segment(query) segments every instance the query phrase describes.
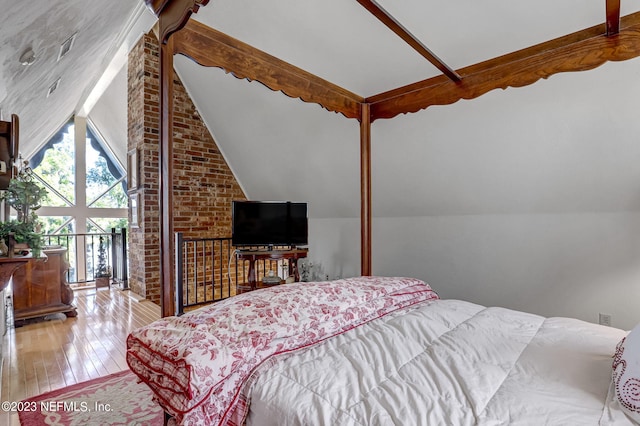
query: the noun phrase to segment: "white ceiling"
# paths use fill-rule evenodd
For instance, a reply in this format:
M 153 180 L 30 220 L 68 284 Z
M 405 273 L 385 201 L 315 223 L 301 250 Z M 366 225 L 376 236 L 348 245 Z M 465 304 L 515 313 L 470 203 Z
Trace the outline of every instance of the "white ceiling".
M 127 141 L 128 136 L 127 119 L 127 68 L 126 63 L 113 78 L 108 86 L 92 107 L 88 117 L 101 134 L 103 140 L 108 141 L 113 152 L 123 165 L 126 165 Z
M 389 30 L 354 0 L 270 0 L 257 2 L 248 0 L 217 0 L 201 8 L 193 18 L 360 95 L 369 96 L 437 75 L 439 71 Z M 379 0 L 379 4 L 394 16 L 398 21 L 452 68 L 457 69 L 470 65 L 602 23 L 605 19 L 605 0 L 544 0 L 535 2 L 535 6 L 509 0 L 461 0 L 445 2 L 433 0 L 407 0 L 403 1 Z M 640 10 L 640 3 L 622 0 L 622 15 Z
M 525 88 L 494 91 L 474 101 L 467 101 L 373 123 L 374 214 L 378 216 L 403 216 L 620 210 L 640 210 L 640 178 L 632 165 L 640 163 L 640 150 L 634 136 L 640 133 L 631 112 L 640 110 L 636 83 L 640 72 L 638 59 L 619 64 L 606 64 L 596 70 L 555 76 Z M 176 58 L 176 69 L 249 198 L 309 201 L 311 217 L 359 217 L 359 122 L 269 90 L 260 84 L 236 79 L 220 70 L 201 68 L 185 58 Z M 129 46 L 141 28 L 131 22 L 141 14 L 141 2 L 117 0 L 102 12 L 99 1 L 0 2 L 5 11 L 0 32 L 0 103 L 5 121 L 12 112 L 21 115 L 22 147 L 39 145 L 75 111 L 93 108 L 89 115 L 109 138 L 125 145 L 126 125 L 126 95 L 115 57 Z M 437 75 L 437 70 L 353 0 L 262 0 L 211 0 L 193 18 L 365 97 Z M 535 7 L 507 0 L 436 2 L 432 0 L 378 1 L 451 68 L 460 68 L 604 22 L 605 0 L 537 1 Z M 76 46 L 68 58 L 55 64 L 59 43 L 78 30 Z M 36 64 L 24 69 L 16 60 L 28 45 L 40 56 Z M 54 77 L 63 76 L 55 98 L 45 99 L 46 89 Z M 622 0 L 622 15 L 640 10 L 640 3 Z M 123 146 L 113 148 L 118 153 L 127 152 Z M 103 91 L 102 99 L 91 99 Z
M 115 0 L 106 2 L 99 0 L 36 0 L 28 1 L 0 0 L 1 19 L 0 28 L 0 105 L 4 120 L 9 120 L 12 113 L 20 117 L 20 150 L 25 156 L 29 155 L 73 115 L 80 112 L 104 72 L 116 73 L 108 68 L 122 45 L 132 43 L 127 37 L 142 14 L 148 13 L 140 2 L 129 0 Z M 72 50 L 61 60 L 57 61 L 61 43 L 77 33 Z M 29 48 L 35 52 L 36 60 L 32 65 L 24 66 L 19 63 L 20 56 Z M 60 77 L 60 82 L 56 92 L 47 98 L 48 89 Z

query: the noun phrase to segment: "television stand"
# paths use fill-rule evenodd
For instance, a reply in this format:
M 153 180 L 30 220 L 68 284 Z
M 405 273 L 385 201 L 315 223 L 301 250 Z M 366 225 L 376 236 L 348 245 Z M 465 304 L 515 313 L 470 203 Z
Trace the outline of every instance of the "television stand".
M 258 282 L 255 263 L 260 260 L 288 260 L 289 276 L 293 276 L 297 283 L 300 279 L 297 263 L 298 259 L 307 257 L 308 250 L 299 248 L 288 250 L 236 250 L 236 261 L 249 261 L 249 267 L 247 277 L 247 285 L 237 285 L 238 293 L 242 292 L 255 290 L 258 286 Z

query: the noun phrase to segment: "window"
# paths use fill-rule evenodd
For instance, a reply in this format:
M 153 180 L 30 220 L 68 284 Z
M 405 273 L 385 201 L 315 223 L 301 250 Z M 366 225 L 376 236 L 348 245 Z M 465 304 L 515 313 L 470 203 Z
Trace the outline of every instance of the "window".
M 105 148 L 105 144 L 96 129 L 89 125 L 87 129 L 86 162 L 86 198 L 88 207 L 99 208 L 127 208 L 127 203 L 125 173 L 123 168 Z
M 70 280 L 81 282 L 92 279 L 92 267 L 87 263 L 94 248 L 84 244 L 90 237 L 75 237 L 75 234 L 98 233 L 111 232 L 111 228 L 124 228 L 128 226 L 127 217 L 126 174 L 120 160 L 114 154 L 97 129 L 87 119 L 75 117 L 63 125 L 59 131 L 35 154 L 30 159 L 30 165 L 34 173 L 47 189 L 50 195 L 37 213 L 44 224 L 45 244 L 59 244 L 68 248 L 71 267 Z
M 75 160 L 74 121 L 70 121 L 61 128 L 59 132 L 50 139 L 30 160 L 30 164 L 35 174 L 41 181 L 48 190 L 48 196 L 43 205 L 47 206 L 64 207 L 70 207 L 74 205 L 75 201 L 75 173 L 76 167 Z

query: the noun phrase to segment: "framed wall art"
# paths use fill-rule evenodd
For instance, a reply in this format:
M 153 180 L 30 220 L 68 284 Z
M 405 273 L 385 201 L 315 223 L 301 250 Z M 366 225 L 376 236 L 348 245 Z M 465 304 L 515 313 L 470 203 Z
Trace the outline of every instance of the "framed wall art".
M 127 190 L 132 191 L 137 190 L 139 183 L 139 163 L 138 157 L 139 157 L 137 149 L 132 149 L 127 154 Z
M 139 228 L 141 221 L 141 210 L 139 202 L 140 200 L 140 193 L 133 193 L 129 195 L 129 204 L 131 212 L 131 216 L 129 224 L 132 228 Z

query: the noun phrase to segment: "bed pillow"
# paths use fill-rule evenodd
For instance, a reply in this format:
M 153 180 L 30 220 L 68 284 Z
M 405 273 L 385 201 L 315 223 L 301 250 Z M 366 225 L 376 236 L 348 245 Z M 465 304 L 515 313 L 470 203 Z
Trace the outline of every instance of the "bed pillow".
M 617 346 L 613 364 L 613 381 L 615 388 L 616 397 L 622 408 L 627 415 L 636 422 L 640 423 L 640 323 L 626 337 L 621 340 Z

